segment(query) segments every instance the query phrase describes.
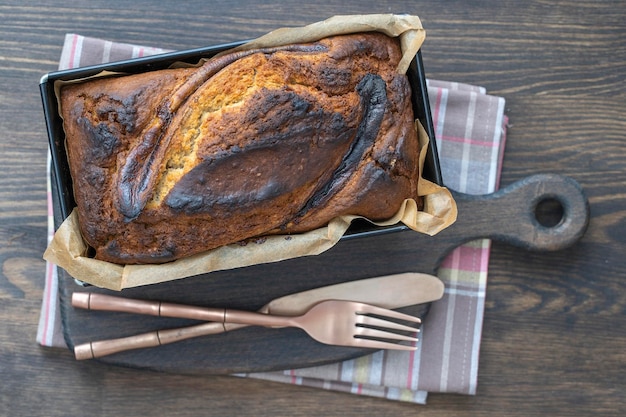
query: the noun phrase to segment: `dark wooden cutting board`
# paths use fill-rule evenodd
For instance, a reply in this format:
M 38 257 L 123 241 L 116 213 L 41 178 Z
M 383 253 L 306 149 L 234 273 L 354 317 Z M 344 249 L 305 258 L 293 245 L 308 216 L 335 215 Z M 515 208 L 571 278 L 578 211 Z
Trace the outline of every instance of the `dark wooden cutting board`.
M 408 271 L 434 273 L 447 254 L 462 243 L 481 238 L 489 238 L 517 246 L 525 250 L 554 251 L 573 245 L 585 232 L 589 219 L 588 203 L 580 186 L 570 178 L 551 174 L 531 176 L 493 194 L 478 196 L 454 193 L 458 208 L 458 219 L 452 226 L 433 237 L 400 228 L 389 231 L 347 236 L 331 249 L 320 255 L 225 271 L 221 271 L 171 282 L 124 290 L 122 296 L 198 305 L 256 310 L 271 300 L 284 295 L 341 282 Z M 154 348 L 124 352 L 98 359 L 103 362 L 118 365 L 181 373 L 219 374 L 262 371 L 312 366 L 349 359 L 369 352 L 359 349 L 327 346 L 314 341 L 299 329 L 268 329 L 251 327 L 229 333 L 198 338 Z M 198 323 L 193 321 L 74 309 L 70 303 L 72 292 L 77 290 L 104 293 L 113 292 L 93 287 L 84 288 L 60 270 L 61 312 L 66 340 L 70 348 L 84 342 L 121 337 L 161 329 L 179 327 Z M 401 310 L 424 317 L 428 306 L 411 306 Z

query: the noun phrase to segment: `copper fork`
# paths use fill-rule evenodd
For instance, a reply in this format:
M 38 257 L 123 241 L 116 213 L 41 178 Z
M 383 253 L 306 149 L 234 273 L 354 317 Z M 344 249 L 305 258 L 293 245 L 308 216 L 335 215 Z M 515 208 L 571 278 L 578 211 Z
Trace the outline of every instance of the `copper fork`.
M 324 344 L 379 349 L 408 350 L 416 350 L 417 338 L 400 332 L 417 333 L 419 329 L 390 319 L 419 324 L 421 320 L 416 317 L 395 311 L 363 303 L 349 301 L 327 300 L 316 304 L 301 316 L 282 316 L 230 309 L 200 307 L 155 301 L 140 300 L 92 293 L 82 293 L 78 292 L 73 294 L 72 305 L 83 309 L 123 312 L 209 321 L 221 323 L 224 327 L 224 331 L 228 330 L 226 324 L 230 323 L 270 327 L 296 327 L 305 331 L 314 339 Z M 404 341 L 412 344 L 400 344 Z

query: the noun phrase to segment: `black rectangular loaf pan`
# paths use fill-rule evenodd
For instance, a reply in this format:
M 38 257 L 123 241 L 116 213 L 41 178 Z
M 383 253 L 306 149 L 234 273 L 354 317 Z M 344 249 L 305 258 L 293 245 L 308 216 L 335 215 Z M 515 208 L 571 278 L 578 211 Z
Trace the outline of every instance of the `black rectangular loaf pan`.
M 420 259 L 436 259 L 436 257 L 423 257 L 415 247 L 415 233 L 402 226 L 380 228 L 365 222 L 353 225 L 338 244 L 318 256 L 303 257 L 233 269 L 220 270 L 163 283 L 124 289 L 124 296 L 195 305 L 202 305 L 256 311 L 270 300 L 289 294 L 358 279 L 416 270 Z M 337 362 L 366 354 L 369 350 L 324 345 L 316 342 L 298 329 L 268 329 L 260 327 L 251 327 L 216 337 L 203 337 L 150 349 L 139 349 L 100 358 L 103 362 L 116 365 L 178 373 L 224 374 L 283 369 Z M 65 148 L 65 139 L 54 90 L 56 80 L 80 79 L 105 70 L 130 73 L 137 73 L 168 68 L 175 62 L 195 63 L 199 60 L 240 44 L 236 43 L 184 51 L 84 68 L 51 73 L 43 77 L 40 86 L 48 131 L 52 158 L 51 176 L 55 209 L 55 223 L 58 227 L 70 213 L 75 205 Z M 148 332 L 160 327 L 175 328 L 190 325 L 189 321 L 172 319 L 163 325 L 164 318 L 130 314 L 102 315 L 71 307 L 72 292 L 85 288 L 59 268 L 59 294 L 65 341 L 72 350 L 76 344 L 88 341 L 120 337 L 120 332 Z M 413 91 L 412 100 L 415 114 L 431 138 L 423 176 L 442 186 L 442 182 L 434 138 L 434 133 L 421 55 L 419 51 L 407 72 Z M 423 318 L 428 310 L 428 303 L 407 308 L 405 312 Z M 107 293 L 106 289 L 90 286 L 89 291 Z
M 109 71 L 132 74 L 165 69 L 177 62 L 194 64 L 203 58 L 207 58 L 245 42 L 232 43 L 181 51 L 74 69 L 52 72 L 43 76 L 40 83 L 40 90 L 48 135 L 52 162 L 51 173 L 53 197 L 55 209 L 55 223 L 57 227 L 69 215 L 75 206 L 72 183 L 65 147 L 65 137 L 54 88 L 55 82 L 75 80 L 95 75 L 103 71 Z M 430 108 L 421 51 L 418 52 L 407 73 L 412 89 L 412 101 L 415 117 L 420 120 L 430 138 L 430 146 L 425 160 L 424 177 L 443 186 L 436 146 L 433 123 Z M 364 222 L 354 224 L 342 239 L 346 239 L 396 231 L 405 230 L 407 226 L 376 227 Z

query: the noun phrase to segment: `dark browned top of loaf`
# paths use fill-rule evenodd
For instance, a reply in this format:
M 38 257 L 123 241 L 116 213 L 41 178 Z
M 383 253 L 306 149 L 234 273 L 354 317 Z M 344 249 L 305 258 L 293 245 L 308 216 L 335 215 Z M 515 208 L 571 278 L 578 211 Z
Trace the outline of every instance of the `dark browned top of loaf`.
M 162 70 L 135 75 L 102 78 L 64 87 L 61 92 L 61 107 L 80 223 L 84 238 L 96 251 L 96 258 L 118 263 L 161 263 L 267 233 L 296 233 L 320 227 L 337 215 L 354 214 L 380 221 L 393 215 L 405 198 L 416 197 L 418 148 L 407 77 L 395 72 L 401 53 L 397 40 L 378 33 L 333 37 L 311 44 L 290 46 L 221 57 L 196 68 Z

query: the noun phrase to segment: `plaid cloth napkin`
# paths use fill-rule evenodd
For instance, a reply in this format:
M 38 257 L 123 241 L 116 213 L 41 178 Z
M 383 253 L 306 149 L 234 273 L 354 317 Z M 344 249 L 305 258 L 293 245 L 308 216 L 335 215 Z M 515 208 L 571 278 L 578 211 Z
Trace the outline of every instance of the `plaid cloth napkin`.
M 433 304 L 427 320 L 423 323 L 419 349 L 415 352 L 381 351 L 365 357 L 325 366 L 276 372 L 241 374 L 236 376 L 267 380 L 423 404 L 426 400 L 428 392 L 475 394 L 476 389 L 490 244 L 490 240 L 479 240 L 459 247 L 449 255 L 439 269 L 438 274 L 447 287 L 443 299 Z M 504 145 L 507 119 L 504 113 L 504 98 L 487 95 L 484 88 L 459 83 L 428 80 L 428 88 L 444 182 L 447 187 L 468 194 L 489 194 L 497 189 Z M 166 52 L 165 50 L 120 43 L 68 34 L 63 47 L 59 69 L 67 69 Z M 63 337 L 58 305 L 57 271 L 55 265 L 47 264 L 45 283 L 37 340 L 43 346 L 66 347 Z M 49 238 L 54 234 L 54 228 L 50 189 L 48 185 Z

